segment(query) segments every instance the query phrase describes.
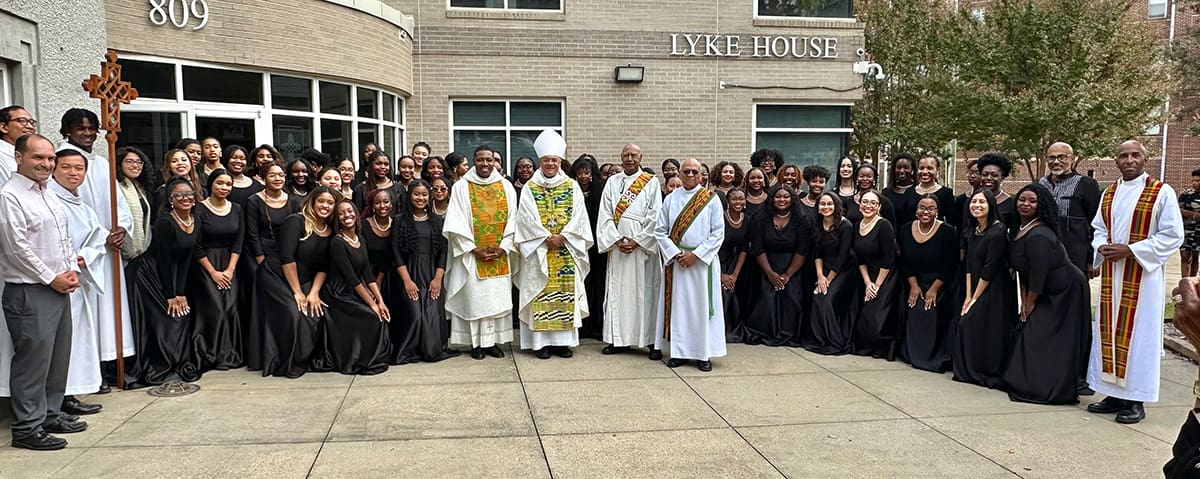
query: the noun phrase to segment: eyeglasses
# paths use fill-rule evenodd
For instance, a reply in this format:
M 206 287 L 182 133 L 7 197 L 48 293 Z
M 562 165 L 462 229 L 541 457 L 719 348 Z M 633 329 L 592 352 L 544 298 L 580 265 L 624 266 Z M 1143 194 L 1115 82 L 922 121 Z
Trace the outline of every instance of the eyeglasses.
M 916 211 L 927 212 L 937 212 L 938 208 L 935 206 L 918 206 Z
M 879 201 L 871 200 L 867 200 L 863 201 L 860 201 L 860 205 L 863 206 L 879 206 L 880 202 Z
M 183 200 L 188 199 L 194 200 L 196 196 L 195 193 L 191 192 L 185 193 L 182 192 L 178 193 L 172 193 L 169 197 L 173 200 L 179 201 Z
M 679 172 L 681 175 L 688 176 L 697 176 L 701 174 L 701 170 L 691 169 L 686 169 Z
M 352 167 L 341 167 L 337 169 L 338 172 L 345 173 L 354 173 L 355 169 Z
M 140 166 L 144 165 L 144 163 L 141 159 L 135 158 L 127 158 L 123 160 L 123 163 L 128 165 L 135 166 Z
M 1058 154 L 1060 155 L 1055 155 L 1049 156 L 1046 158 L 1050 161 L 1065 161 L 1069 159 L 1071 155 L 1063 154 Z
M 38 125 L 38 121 L 32 118 L 19 117 L 17 118 L 11 118 L 10 121 L 19 123 L 23 126 L 34 126 Z

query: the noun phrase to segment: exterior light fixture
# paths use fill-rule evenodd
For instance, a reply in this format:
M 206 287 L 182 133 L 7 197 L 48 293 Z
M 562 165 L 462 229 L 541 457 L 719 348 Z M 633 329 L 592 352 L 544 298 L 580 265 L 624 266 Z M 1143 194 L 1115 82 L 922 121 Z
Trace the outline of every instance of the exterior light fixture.
M 634 66 L 631 64 L 624 66 L 617 66 L 615 69 L 615 81 L 619 83 L 639 83 L 643 81 L 644 77 L 644 67 L 640 66 Z

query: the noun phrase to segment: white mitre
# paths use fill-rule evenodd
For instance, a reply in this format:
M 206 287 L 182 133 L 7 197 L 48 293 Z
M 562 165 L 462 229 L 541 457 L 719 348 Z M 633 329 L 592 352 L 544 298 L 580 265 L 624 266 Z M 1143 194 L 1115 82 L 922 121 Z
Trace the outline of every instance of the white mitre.
M 534 148 L 539 159 L 548 156 L 554 156 L 562 159 L 566 159 L 566 145 L 565 141 L 558 133 L 551 129 L 546 129 L 541 132 L 534 142 Z

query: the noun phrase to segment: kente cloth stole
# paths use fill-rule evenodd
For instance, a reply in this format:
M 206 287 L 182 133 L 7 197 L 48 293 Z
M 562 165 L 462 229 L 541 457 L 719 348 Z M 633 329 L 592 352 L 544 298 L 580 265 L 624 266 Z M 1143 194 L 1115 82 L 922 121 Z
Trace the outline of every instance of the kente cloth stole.
M 507 198 L 502 182 L 498 181 L 490 184 L 484 185 L 468 182 L 469 194 L 471 205 L 474 241 L 477 247 L 498 247 L 501 243 L 509 215 Z M 485 279 L 510 275 L 507 253 L 502 250 L 497 260 L 487 261 L 476 261 L 476 271 L 478 279 Z
M 620 220 L 624 213 L 630 205 L 637 197 L 647 184 L 654 176 L 643 171 L 631 184 L 629 188 L 622 194 L 613 212 L 613 221 L 614 225 L 619 225 Z
M 574 329 L 576 263 L 565 244 L 560 248 L 547 251 L 547 282 L 545 288 L 532 300 L 532 331 L 569 331 Z M 574 189 L 572 183 L 565 181 L 556 187 L 551 188 L 532 183 L 527 185 L 537 206 L 543 226 L 552 234 L 559 234 L 569 222 L 573 213 L 573 197 Z
M 1144 269 L 1134 258 L 1127 258 L 1124 264 L 1118 309 L 1115 319 L 1112 313 L 1113 278 L 1115 270 L 1114 262 L 1105 260 L 1102 267 L 1102 287 L 1100 305 L 1100 329 L 1102 356 L 1102 380 L 1124 385 L 1130 346 Z M 1153 216 L 1153 209 L 1163 183 L 1147 176 L 1145 187 L 1132 213 L 1128 244 L 1133 244 L 1148 237 Z M 1101 207 L 1102 218 L 1108 230 L 1108 242 L 1113 244 L 1112 229 L 1112 205 L 1117 186 L 1115 182 L 1102 196 Z
M 711 190 L 702 187 L 689 201 L 681 211 L 672 225 L 669 235 L 671 241 L 683 251 L 688 252 L 695 250 L 695 247 L 689 247 L 681 244 L 682 237 L 714 196 Z M 673 278 L 674 264 L 667 264 L 664 270 L 664 339 L 670 341 L 671 327 L 673 284 Z M 708 300 L 708 314 L 710 319 L 714 313 L 712 283 L 713 272 L 711 264 L 708 268 L 707 290 Z

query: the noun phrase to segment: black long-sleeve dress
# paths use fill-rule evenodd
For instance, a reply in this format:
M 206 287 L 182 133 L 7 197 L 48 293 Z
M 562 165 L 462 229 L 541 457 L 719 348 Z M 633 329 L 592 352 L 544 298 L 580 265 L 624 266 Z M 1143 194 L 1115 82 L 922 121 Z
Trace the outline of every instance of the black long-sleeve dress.
M 952 188 L 946 186 L 942 186 L 932 193 L 938 203 L 938 219 L 951 225 L 957 230 L 959 221 L 957 216 L 958 208 Z M 922 195 L 914 188 L 912 189 L 917 198 L 913 204 L 914 213 Z
M 228 268 L 231 255 L 242 251 L 245 231 L 241 206 L 229 201 L 230 211 L 224 215 L 219 215 L 203 205 L 192 209 L 201 235 L 194 254 L 197 264 L 193 266 L 189 297 L 196 302 L 194 344 L 204 369 L 224 370 L 242 367 L 242 326 L 238 301 L 240 289 L 244 286 L 235 272 L 230 289 L 221 290 L 198 262 L 202 258 L 207 258 L 214 269 L 221 272 Z
M 373 228 L 364 220 L 361 225 L 360 239 L 366 249 L 370 267 L 374 279 L 385 298 L 389 298 L 395 294 L 396 288 L 400 281 L 396 272 L 392 250 L 391 234 L 395 229 L 396 220 L 392 218 L 385 225 L 389 227 L 383 235 L 377 234 Z
M 442 235 L 442 220 L 434 214 L 427 220 L 410 223 L 411 231 L 399 227 L 395 229 L 392 244 L 395 266 L 405 268 L 410 278 L 418 286 L 418 300 L 410 300 L 401 283 L 393 293 L 389 303 L 397 305 L 392 310 L 393 317 L 390 327 L 393 350 L 391 361 L 394 365 L 419 361 L 434 362 L 458 355 L 446 349 L 446 341 L 449 336 L 449 324 L 444 315 L 444 289 L 436 300 L 431 297 L 429 287 L 438 271 L 445 272 L 447 244 Z
M 1042 404 L 1073 404 L 1078 402 L 1077 391 L 1079 372 L 1087 364 L 1080 364 L 1079 328 L 1087 322 L 1090 315 L 1090 296 L 1084 285 L 1087 279 L 1072 263 L 1062 243 L 1048 225 L 1035 225 L 1013 240 L 1009 257 L 1011 266 L 1017 273 L 1022 287 L 1038 295 L 1034 308 L 1027 320 L 1018 324 L 1013 340 L 1011 352 L 1003 378 L 1012 400 Z
M 193 255 L 200 236 L 199 228 L 195 226 L 190 234 L 183 230 L 169 214 L 163 213 L 155 222 L 152 241 L 146 253 L 132 260 L 127 268 L 126 273 L 131 282 L 128 295 L 131 319 L 138 354 L 126 369 L 127 388 L 157 385 L 173 380 L 196 381 L 201 375 L 200 361 L 191 342 L 194 317 L 204 306 L 188 300 L 192 313 L 176 319 L 167 312 L 167 300 L 185 295 L 189 271 L 194 260 Z
M 959 271 L 958 238 L 957 230 L 948 223 L 939 224 L 929 238 L 918 240 L 912 231 L 914 223 L 901 227 L 898 235 L 901 263 L 901 270 L 892 274 L 903 274 L 903 284 L 899 297 L 904 326 L 901 356 L 916 368 L 940 373 L 945 371 L 949 360 L 949 344 L 952 338 L 953 323 L 961 309 L 961 301 L 956 304 L 954 300 L 957 286 L 956 277 Z M 939 288 L 933 308 L 926 310 L 925 293 L 938 279 L 944 284 Z M 907 279 L 914 277 L 920 290 L 915 305 L 910 308 L 906 303 L 911 290 Z
M 836 273 L 825 294 L 814 294 L 809 319 L 813 335 L 810 343 L 802 344 L 805 348 L 816 353 L 840 355 L 851 352 L 854 327 L 857 320 L 860 303 L 860 289 L 861 279 L 856 270 L 857 266 L 852 247 L 856 233 L 855 226 L 845 218 L 836 228 L 836 236 L 830 232 L 823 232 L 814 242 L 812 256 L 813 260 L 820 259 L 824 275 Z M 823 227 L 818 223 L 817 228 Z
M 893 222 L 893 225 L 902 225 L 910 223 L 916 219 L 916 210 L 920 197 L 915 191 L 915 186 L 904 189 L 903 192 L 898 193 L 891 187 L 883 189 L 881 193 L 883 197 L 888 199 L 892 203 L 894 211 L 895 217 L 888 220 Z
M 747 253 L 749 225 L 744 214 L 743 221 L 736 228 L 726 219 L 724 242 L 719 250 L 718 256 L 722 269 L 721 274 L 732 274 L 736 268 L 738 256 L 743 253 Z M 744 342 L 745 330 L 743 308 L 748 313 L 751 305 L 741 305 L 735 293 L 737 283 L 753 280 L 748 276 L 741 275 L 735 283 L 735 288 L 730 290 L 722 290 L 727 342 L 736 343 Z M 745 263 L 755 260 L 747 255 Z M 740 274 L 746 269 L 743 264 L 743 270 Z
M 352 202 L 356 205 L 357 211 L 361 212 L 365 210 L 368 195 L 376 188 L 372 182 L 364 182 L 357 185 L 353 188 Z M 405 195 L 405 189 L 400 183 L 394 181 L 392 185 L 386 189 L 389 193 L 394 212 L 400 209 L 397 205 L 401 205 Z
M 344 374 L 356 374 L 369 375 L 381 373 L 388 369 L 388 357 L 391 345 L 388 334 L 388 324 L 380 318 L 356 291 L 356 287 L 361 286 L 369 289 L 369 285 L 376 282 L 366 246 L 361 244 L 353 245 L 340 234 L 332 239 L 329 250 L 330 266 L 327 283 L 320 292 L 320 297 L 329 307 L 323 323 L 324 348 L 329 367 Z
M 264 190 L 264 186 L 260 183 L 251 179 L 248 186 L 240 187 L 235 183 L 231 191 L 228 196 L 228 200 L 244 207 L 252 196 L 253 197 L 257 192 Z
M 300 211 L 301 197 L 289 196 L 285 205 L 279 208 L 272 208 L 262 199 L 261 195 L 255 194 L 248 199 L 244 211 L 246 232 L 238 272 L 240 284 L 239 290 L 239 314 L 242 321 L 243 359 L 249 370 L 261 370 L 263 366 L 263 327 L 260 319 L 264 314 L 255 311 L 257 300 L 257 278 L 260 265 L 256 258 L 260 256 L 271 258 L 278 264 L 280 253 L 278 241 L 281 228 L 287 218 L 291 215 Z
M 896 269 L 896 244 L 894 227 L 887 219 L 879 218 L 873 228 L 864 235 L 856 231 L 854 237 L 854 250 L 858 265 L 867 267 L 869 278 L 873 281 L 882 269 L 890 269 L 889 273 L 879 288 L 876 297 L 870 301 L 864 301 L 854 331 L 854 354 L 894 360 L 897 351 L 896 341 L 901 329 L 898 324 L 898 319 L 895 315 L 895 300 L 898 290 L 899 273 Z M 855 270 L 854 274 L 861 281 L 861 273 Z
M 1009 246 L 1007 228 L 998 222 L 992 224 L 980 234 L 973 229 L 968 233 L 965 260 L 965 270 L 970 276 L 972 290 L 976 289 L 981 280 L 989 281 L 988 286 L 968 312 L 959 319 L 952 351 L 954 380 L 994 388 L 1002 387 L 1004 366 L 1011 321 L 1005 313 L 1011 309 L 1005 304 L 1010 297 L 1007 259 Z
M 798 270 L 781 291 L 776 291 L 767 276 L 766 271 L 762 271 L 757 277 L 749 278 L 757 287 L 757 300 L 744 322 L 746 344 L 762 344 L 770 346 L 799 346 L 801 326 L 805 324 L 800 274 Z M 748 251 L 747 261 L 756 261 L 764 254 L 772 271 L 778 274 L 784 274 L 796 255 L 808 257 L 812 235 L 812 223 L 794 210 L 783 228 L 776 227 L 773 214 L 764 211 L 755 218 L 751 233 L 751 245 Z
M 298 309 L 291 289 L 283 272 L 282 265 L 295 264 L 302 294 L 309 294 L 317 275 L 327 271 L 331 233 L 310 232 L 305 239 L 303 215 L 293 214 L 286 219 L 278 232 L 279 258 L 268 254 L 258 269 L 256 280 L 256 292 L 257 300 L 255 314 L 262 327 L 263 376 L 300 377 L 311 368 L 319 370 L 328 368 L 314 366 L 314 358 L 320 358 L 323 353 L 317 349 L 321 339 L 319 329 L 323 316 L 313 316 L 303 313 Z
M 860 207 L 854 196 L 843 198 L 844 213 L 844 217 L 856 225 L 862 221 L 863 217 Z M 886 219 L 896 225 L 896 210 L 891 200 L 886 196 L 881 196 L 878 214 L 881 218 Z
M 603 331 L 604 317 L 603 312 L 607 278 L 607 255 L 599 253 L 595 235 L 598 230 L 595 223 L 598 217 L 598 212 L 604 186 L 604 181 L 594 177 L 591 181 L 600 183 L 590 185 L 589 190 L 584 191 L 585 199 L 585 204 L 591 223 L 593 235 L 593 244 L 588 250 L 590 269 L 589 275 L 585 280 L 585 285 L 589 306 L 589 317 L 583 319 L 583 324 L 579 331 L 580 337 L 601 340 Z

